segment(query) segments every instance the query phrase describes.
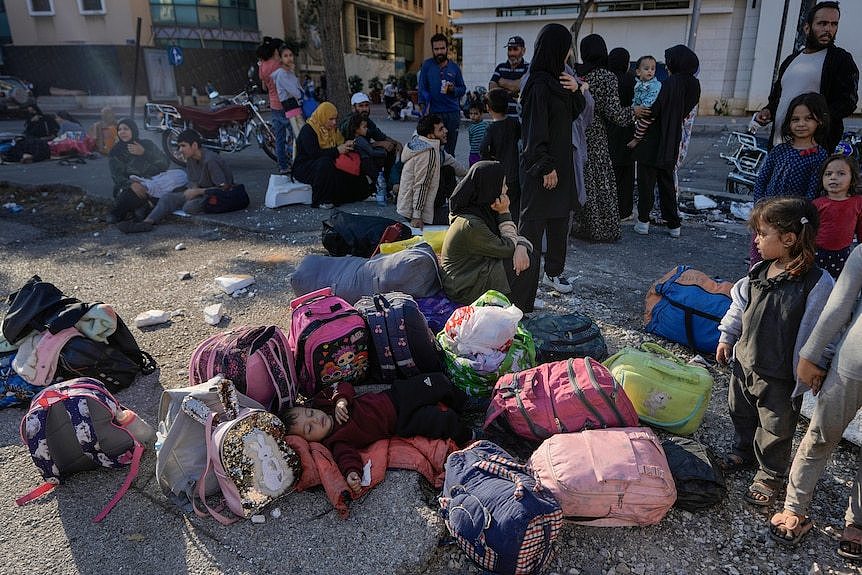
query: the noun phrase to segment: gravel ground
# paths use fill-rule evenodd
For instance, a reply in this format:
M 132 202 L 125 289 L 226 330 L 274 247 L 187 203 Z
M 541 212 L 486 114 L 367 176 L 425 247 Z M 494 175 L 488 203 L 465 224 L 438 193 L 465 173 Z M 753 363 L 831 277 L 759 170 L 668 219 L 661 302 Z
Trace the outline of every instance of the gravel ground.
M 305 253 L 321 252 L 318 233 L 303 232 L 277 237 L 185 222 L 165 224 L 149 235 L 126 236 L 95 224 L 100 208 L 67 192 L 32 191 L 29 196 L 13 200 L 30 208 L 27 220 L 0 210 L 0 293 L 11 292 L 35 272 L 80 299 L 111 302 L 128 322 L 139 312 L 154 308 L 175 312 L 170 324 L 134 331 L 142 348 L 153 353 L 161 369 L 120 394 L 120 399 L 153 422 L 160 390 L 185 384 L 188 360 L 195 344 L 218 329 L 204 324 L 201 309 L 212 302 L 224 302 L 228 313 L 218 328 L 249 323 L 286 324 L 290 291 L 289 275 Z M 323 515 L 320 493 L 298 494 L 280 505 L 296 515 L 298 527 L 288 533 L 290 546 L 265 535 L 257 548 L 271 550 L 257 554 L 248 545 L 257 532 L 249 524 L 226 529 L 180 515 L 167 508 L 150 479 L 140 481 L 129 507 L 139 498 L 165 513 L 165 529 L 175 527 L 179 534 L 173 559 L 155 560 L 166 551 L 159 535 L 160 519 L 145 532 L 129 531 L 118 518 L 116 537 L 129 552 L 128 570 L 138 571 L 342 573 L 479 573 L 456 548 L 434 545 L 445 530 L 434 512 L 434 491 L 417 481 L 414 474 L 399 472 L 354 509 L 348 523 Z M 860 573 L 859 567 L 836 556 L 836 534 L 841 528 L 849 487 L 856 470 L 855 448 L 843 443 L 834 455 L 819 486 L 811 511 L 817 526 L 797 549 L 778 548 L 764 532 L 770 512 L 762 513 L 742 501 L 741 494 L 751 479 L 750 473 L 729 478 L 727 500 L 710 511 L 696 514 L 673 509 L 661 524 L 647 528 L 594 528 L 566 525 L 559 540 L 557 557 L 551 571 L 558 574 L 609 575 L 668 573 L 708 573 L 751 574 Z M 560 296 L 541 288 L 550 312 L 586 312 L 601 325 L 611 351 L 655 338 L 640 331 L 643 299 L 650 282 L 678 263 L 688 263 L 712 275 L 734 279 L 744 274 L 748 237 L 743 225 L 713 218 L 688 217 L 680 240 L 673 240 L 658 226 L 642 238 L 626 226 L 621 242 L 612 246 L 571 241 L 566 273 L 576 277 L 574 295 Z M 116 566 L 101 560 L 99 543 L 83 542 L 95 533 L 85 526 L 95 504 L 83 506 L 75 522 L 56 501 L 17 510 L 10 499 L 37 479 L 16 434 L 21 411 L 7 410 L 0 415 L 0 474 L 4 503 L 0 509 L 6 544 L 34 534 L 33 528 L 47 529 L 50 552 L 65 559 L 35 558 L 39 548 L 25 553 L 8 544 L 1 572 L 117 572 Z M 716 383 L 705 421 L 694 437 L 719 453 L 729 447 L 733 432 L 726 407 L 727 370 L 713 367 Z M 242 297 L 233 298 L 220 293 L 211 280 L 226 273 L 250 273 L 257 281 Z M 95 473 L 85 481 L 75 479 L 67 492 L 86 496 Z M 99 474 L 103 494 L 107 494 L 117 477 Z M 677 345 L 661 342 L 687 359 L 692 354 Z M 58 197 L 66 198 L 65 211 L 49 207 Z M 8 202 L 9 190 L 0 190 L 1 204 Z M 177 279 L 182 271 L 191 272 L 192 280 Z M 57 499 L 72 506 L 69 495 Z M 84 550 L 97 558 L 86 560 Z

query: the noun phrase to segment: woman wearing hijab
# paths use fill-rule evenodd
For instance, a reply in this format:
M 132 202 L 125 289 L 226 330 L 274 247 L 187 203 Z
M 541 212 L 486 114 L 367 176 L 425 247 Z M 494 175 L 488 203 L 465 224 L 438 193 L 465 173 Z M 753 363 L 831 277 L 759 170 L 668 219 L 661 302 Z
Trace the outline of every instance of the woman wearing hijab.
M 104 155 L 108 155 L 112 148 L 118 140 L 117 131 L 117 122 L 115 114 L 113 110 L 109 105 L 101 109 L 100 114 L 100 120 L 96 122 L 91 126 L 88 134 L 96 143 L 96 149 Z
M 667 223 L 671 237 L 679 237 L 681 223 L 678 210 L 674 176 L 682 139 L 683 122 L 697 104 L 700 96 L 700 85 L 694 74 L 700 65 L 696 54 L 684 45 L 677 45 L 665 51 L 665 62 L 670 76 L 663 84 L 656 100 L 650 108 L 650 114 L 654 121 L 647 131 L 641 144 L 634 149 L 633 156 L 637 160 L 638 200 L 638 221 L 635 226 L 635 232 L 645 235 L 649 233 L 649 214 L 654 202 L 654 187 L 659 184 L 659 200 L 662 217 Z
M 114 185 L 115 204 L 108 216 L 108 223 L 115 223 L 123 221 L 137 209 L 147 207 L 151 200 L 155 203 L 160 197 L 178 187 L 187 184 L 187 177 L 184 170 L 168 170 L 170 163 L 166 155 L 152 141 L 140 139 L 138 126 L 134 120 L 126 117 L 117 123 L 118 142 L 109 153 L 109 169 Z
M 580 50 L 583 63 L 578 68 L 579 75 L 588 82 L 594 101 L 595 120 L 587 129 L 587 160 L 585 174 L 586 202 L 579 216 L 577 236 L 590 241 L 603 242 L 614 242 L 621 238 L 619 203 L 610 152 L 606 125 L 627 126 L 634 124 L 634 108 L 624 107 L 620 104 L 617 76 L 608 69 L 608 52 L 604 39 L 595 33 L 583 38 L 580 43 Z
M 296 141 L 296 155 L 292 172 L 295 179 L 312 186 L 312 203 L 314 207 L 330 208 L 336 205 L 362 200 L 369 196 L 372 191 L 366 178 L 352 175 L 335 168 L 335 160 L 341 154 L 346 154 L 354 148 L 352 140 L 345 141 L 337 127 L 337 110 L 331 102 L 323 102 L 317 108 L 300 131 Z
M 57 136 L 59 131 L 59 127 L 53 116 L 44 114 L 39 107 L 34 104 L 27 107 L 27 117 L 24 128 L 24 134 L 25 138 L 50 140 Z
M 630 149 L 625 145 L 633 138 L 634 130 L 634 125 L 622 126 L 606 124 L 610 155 L 615 177 L 619 210 L 621 221 L 625 221 L 633 217 L 634 198 L 635 168 Z M 619 100 L 622 107 L 631 107 L 634 95 L 635 76 L 630 69 L 630 53 L 623 48 L 619 47 L 611 50 L 608 55 L 608 69 L 617 76 Z
M 529 76 L 522 91 L 522 152 L 519 166 L 523 175 L 521 195 L 521 210 L 518 227 L 519 234 L 533 245 L 541 245 L 543 234 L 547 237 L 544 268 L 545 274 L 544 282 L 562 293 L 572 292 L 571 284 L 562 276 L 566 257 L 569 212 L 577 206 L 577 191 L 575 187 L 572 142 L 572 123 L 585 107 L 584 91 L 589 87 L 585 84 L 579 85 L 574 77 L 564 73 L 565 59 L 571 48 L 571 34 L 567 28 L 553 22 L 544 26 L 537 37 Z M 531 255 L 530 266 L 512 281 L 512 302 L 526 313 L 533 312 L 540 273 L 538 248 Z
M 458 303 L 469 304 L 488 290 L 493 289 L 505 294 L 510 294 L 509 278 L 517 276 L 530 266 L 530 254 L 533 249 L 532 244 L 525 238 L 518 236 L 509 209 L 509 201 L 505 179 L 506 170 L 499 161 L 480 161 L 473 165 L 450 197 L 450 226 L 443 243 L 441 260 L 444 272 L 443 285 L 448 298 Z

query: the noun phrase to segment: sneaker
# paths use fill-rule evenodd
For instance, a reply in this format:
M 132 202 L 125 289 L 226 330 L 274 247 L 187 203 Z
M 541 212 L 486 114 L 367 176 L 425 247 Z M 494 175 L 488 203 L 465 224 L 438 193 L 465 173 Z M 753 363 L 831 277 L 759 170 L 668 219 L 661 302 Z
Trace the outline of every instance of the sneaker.
M 533 306 L 534 310 L 540 310 L 545 309 L 545 304 L 544 300 L 537 298 L 535 298 Z
M 560 276 L 556 277 L 552 277 L 545 274 L 543 280 L 543 284 L 547 286 L 555 289 L 562 294 L 567 294 L 572 292 L 572 287 L 567 278 Z
M 681 227 L 678 227 L 674 228 L 670 228 L 668 231 L 669 235 L 673 238 L 679 238 L 681 234 Z
M 649 226 L 650 226 L 649 222 L 643 222 L 637 221 L 634 226 L 634 231 L 641 235 L 647 235 L 649 232 Z

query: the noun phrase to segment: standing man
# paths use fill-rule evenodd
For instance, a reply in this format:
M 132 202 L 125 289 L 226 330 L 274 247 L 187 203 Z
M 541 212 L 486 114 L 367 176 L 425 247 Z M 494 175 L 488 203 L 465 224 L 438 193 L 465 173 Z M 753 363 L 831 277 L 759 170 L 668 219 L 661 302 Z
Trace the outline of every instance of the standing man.
M 421 67 L 418 81 L 419 103 L 422 107 L 422 115 L 437 114 L 443 121 L 448 133 L 448 140 L 445 144 L 445 151 L 451 155 L 455 153 L 460 122 L 460 99 L 466 94 L 466 88 L 460 68 L 457 64 L 448 60 L 448 39 L 444 34 L 438 33 L 431 37 L 431 44 L 433 57 L 425 60 Z
M 381 148 L 386 151 L 385 171 L 388 182 L 389 172 L 400 154 L 403 147 L 401 143 L 383 133 L 374 121 L 370 119 L 370 113 L 371 105 L 368 96 L 362 92 L 358 92 L 352 95 L 351 102 L 353 112 L 359 114 L 367 123 L 367 138 L 374 147 Z M 349 113 L 340 124 L 339 129 L 346 140 L 352 140 L 355 136 L 349 132 L 350 117 Z
M 772 121 L 773 125 L 770 142 L 773 146 L 782 142 L 781 129 L 790 102 L 794 97 L 803 93 L 816 92 L 825 97 L 829 112 L 829 129 L 826 142 L 819 142 L 829 153 L 834 150 L 843 133 L 843 119 L 853 113 L 857 104 L 859 72 L 851 54 L 834 45 L 840 16 L 839 2 L 834 1 L 822 1 L 812 7 L 807 15 L 803 30 L 806 36 L 805 46 L 788 57 L 780 66 L 778 77 L 771 90 L 767 106 L 758 112 L 755 120 L 763 126 Z
M 507 112 L 507 116 L 514 118 L 519 118 L 519 107 L 518 100 L 520 93 L 521 78 L 528 72 L 529 64 L 524 58 L 525 52 L 525 43 L 523 38 L 517 35 L 509 38 L 506 45 L 508 60 L 497 65 L 489 82 L 489 91 L 499 87 L 507 90 L 509 97 Z

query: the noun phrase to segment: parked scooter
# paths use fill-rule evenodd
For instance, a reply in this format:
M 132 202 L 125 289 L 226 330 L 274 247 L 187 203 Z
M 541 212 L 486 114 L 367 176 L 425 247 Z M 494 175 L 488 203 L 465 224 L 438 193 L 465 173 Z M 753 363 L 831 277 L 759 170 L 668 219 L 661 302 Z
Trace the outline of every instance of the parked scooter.
M 726 177 L 726 189 L 729 193 L 740 194 L 744 192 L 740 187 L 745 188 L 749 194 L 753 192 L 755 181 L 767 155 L 767 143 L 765 139 L 757 138 L 755 134 L 759 126 L 753 116 L 746 132 L 731 132 L 726 143 L 729 147 L 733 140 L 737 142 L 738 146 L 734 152 L 730 154 L 720 153 L 720 157 L 725 158 L 733 167 Z
M 231 98 L 219 99 L 219 94 L 215 92 L 209 95 L 212 102 L 210 111 L 194 107 L 151 103 L 147 103 L 145 109 L 145 125 L 148 130 L 162 132 L 162 145 L 165 152 L 172 161 L 182 167 L 187 163 L 179 152 L 176 139 L 184 129 L 194 129 L 200 133 L 203 139 L 203 147 L 217 151 L 231 153 L 238 152 L 256 142 L 271 159 L 276 161 L 274 133 L 270 125 L 260 113 L 260 108 L 265 105 L 265 98 L 255 102 L 245 91 Z

